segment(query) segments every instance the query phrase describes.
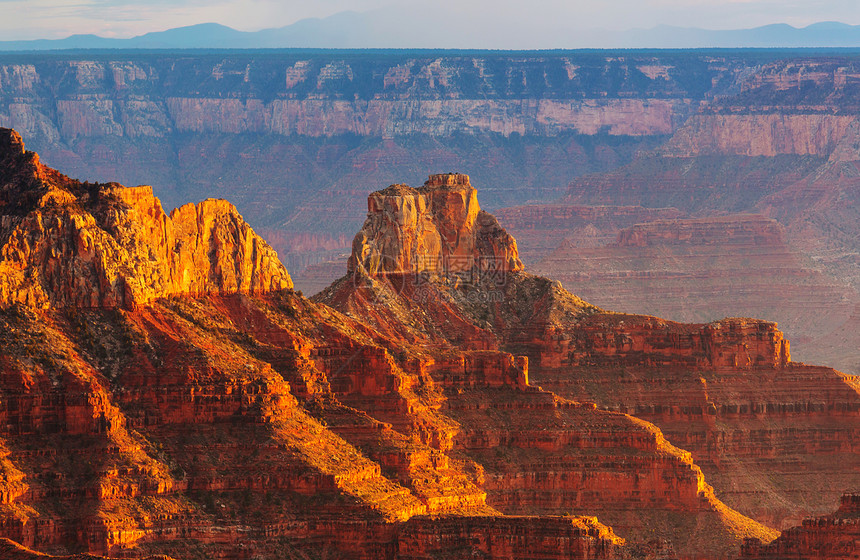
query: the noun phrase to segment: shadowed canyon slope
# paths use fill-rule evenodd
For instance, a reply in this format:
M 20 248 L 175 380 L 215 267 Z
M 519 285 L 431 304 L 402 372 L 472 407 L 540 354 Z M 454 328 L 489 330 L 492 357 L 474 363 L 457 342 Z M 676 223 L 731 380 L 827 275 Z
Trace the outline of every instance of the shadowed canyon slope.
M 28 548 L 64 556 L 78 552 L 131 556 L 166 554 L 176 558 L 277 558 L 292 557 L 387 558 L 488 557 L 613 558 L 624 554 L 624 541 L 592 516 L 506 516 L 487 504 L 482 465 L 452 452 L 452 442 L 464 428 L 442 409 L 448 387 L 486 401 L 482 386 L 451 382 L 452 372 L 465 362 L 479 375 L 494 376 L 513 394 L 535 393 L 542 406 L 568 411 L 584 434 L 593 421 L 640 436 L 639 446 L 656 453 L 661 440 L 623 415 L 578 413 L 578 404 L 558 405 L 554 396 L 527 386 L 525 360 L 499 351 L 454 351 L 432 368 L 434 354 L 403 355 L 395 341 L 357 321 L 293 293 L 287 273 L 268 247 L 225 201 L 209 201 L 165 215 L 148 189 L 76 182 L 40 164 L 14 131 L 1 130 L 4 293 L 0 302 L 2 330 L 2 476 L 0 534 Z M 702 474 L 678 452 L 677 467 L 696 493 Z M 3 554 L 27 559 L 29 552 L 10 544 Z M 772 535 L 763 528 L 743 533 L 769 539 Z
M 487 257 L 497 265 L 490 268 L 464 258 L 459 248 L 482 236 L 480 227 L 461 232 L 437 251 L 422 229 L 409 224 L 445 222 L 430 203 L 441 183 L 457 200 L 471 200 L 475 192 L 464 175 L 432 176 L 422 189 L 391 187 L 370 195 L 368 220 L 354 242 L 349 274 L 314 298 L 400 338 L 405 352 L 414 347 L 469 347 L 485 350 L 503 350 L 527 356 L 531 381 L 573 401 L 594 401 L 599 407 L 624 412 L 655 422 L 669 441 L 690 450 L 721 498 L 740 511 L 774 526 L 788 525 L 806 515 L 825 513 L 843 490 L 856 484 L 857 451 L 853 443 L 860 425 L 856 379 L 833 370 L 791 362 L 788 343 L 773 323 L 750 319 L 730 319 L 704 324 L 680 324 L 651 317 L 605 312 L 564 291 L 559 283 L 523 273 L 512 238 L 500 227 Z M 581 504 L 589 499 L 553 468 L 562 449 L 552 433 L 540 428 L 546 439 L 540 452 L 522 453 L 519 444 L 484 431 L 462 444 L 463 451 L 486 467 L 488 502 L 503 511 L 517 512 L 536 507 L 555 512 L 566 506 L 564 495 Z M 652 496 L 645 517 L 627 512 L 604 496 L 591 506 L 621 534 L 638 543 L 649 530 L 665 537 L 691 518 L 672 514 L 678 502 L 662 502 Z M 414 262 L 414 247 L 433 246 L 430 255 L 450 255 L 448 263 L 472 263 L 458 270 L 372 266 L 378 262 Z M 715 528 L 704 523 L 696 530 L 686 527 L 682 537 L 668 537 L 682 556 L 701 544 L 695 540 Z M 390 233 L 378 234 L 382 222 L 403 224 L 397 244 L 384 243 Z M 509 478 L 553 482 L 511 492 Z M 485 417 L 470 404 L 454 415 L 460 421 Z M 641 485 L 623 504 L 643 495 Z
M 370 196 L 368 221 L 356 237 L 349 274 L 312 302 L 291 291 L 283 266 L 256 260 L 267 248 L 233 212 L 225 224 L 208 205 L 197 206 L 196 237 L 211 239 L 201 283 L 128 297 L 121 301 L 99 295 L 80 307 L 82 293 L 117 294 L 110 271 L 135 271 L 170 279 L 186 254 L 185 237 L 174 232 L 173 258 L 160 251 L 162 236 L 185 227 L 182 215 L 165 216 L 146 190 L 76 182 L 43 166 L 12 131 L 4 131 L 2 191 L 21 195 L 3 206 L 4 263 L 40 280 L 41 298 L 1 300 L 3 492 L 1 534 L 27 547 L 61 556 L 81 552 L 117 555 L 166 554 L 176 558 L 271 558 L 321 556 L 348 558 L 506 558 L 735 557 L 745 538 L 768 542 L 778 533 L 725 505 L 719 496 L 732 496 L 733 464 L 746 461 L 760 442 L 741 429 L 778 408 L 782 421 L 763 427 L 765 440 L 779 446 L 783 432 L 793 434 L 795 461 L 857 464 L 844 442 L 854 427 L 858 398 L 850 379 L 826 369 L 792 365 L 786 341 L 771 323 L 750 320 L 686 326 L 641 316 L 608 314 L 564 291 L 558 284 L 523 272 L 515 241 L 479 203 L 466 175 L 434 175 L 421 189 L 396 185 Z M 759 507 L 735 500 L 769 522 L 816 510 L 805 476 L 776 475 L 780 489 L 760 488 L 755 462 L 743 464 Z M 680 450 L 656 425 L 610 408 L 633 410 L 631 394 L 655 420 L 681 419 L 702 433 L 687 432 L 685 444 L 724 440 L 714 456 Z M 51 237 L 71 279 L 87 273 L 87 283 L 49 281 L 59 259 L 43 248 L 22 261 L 23 247 L 40 248 L 44 235 L 34 224 L 80 224 L 92 219 L 90 246 L 77 225 Z M 751 376 L 774 378 L 784 399 L 742 383 Z M 697 463 L 700 455 L 726 487 L 713 489 Z M 854 483 L 853 474 L 830 469 L 831 486 Z M 247 269 L 266 281 L 261 287 L 238 280 Z M 533 378 L 567 392 L 561 397 L 529 382 Z M 235 277 L 223 273 L 222 254 L 230 255 Z M 812 383 L 818 386 L 802 404 L 791 392 L 809 391 Z M 603 392 L 607 386 L 622 388 L 611 404 Z M 647 376 L 636 387 L 618 375 Z M 590 380 L 591 391 L 578 389 L 574 379 Z M 683 388 L 675 397 L 665 393 L 670 382 Z M 797 502 L 784 512 L 786 496 Z

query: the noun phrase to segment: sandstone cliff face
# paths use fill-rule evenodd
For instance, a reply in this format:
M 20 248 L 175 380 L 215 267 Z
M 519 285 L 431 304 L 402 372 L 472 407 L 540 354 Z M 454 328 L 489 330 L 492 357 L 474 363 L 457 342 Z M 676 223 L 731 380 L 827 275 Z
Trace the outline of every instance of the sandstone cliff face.
M 812 114 L 776 114 L 731 115 L 695 115 L 660 150 L 666 154 L 679 157 L 687 157 L 699 155 L 739 155 L 753 157 L 765 156 L 772 157 L 780 154 L 829 156 L 855 121 L 855 117 L 847 116 Z
M 516 242 L 501 227 L 493 216 L 480 210 L 477 201 L 477 193 L 466 174 L 431 175 L 424 186 L 416 190 L 404 185 L 393 185 L 368 197 L 368 219 L 353 243 L 353 252 L 348 264 L 348 273 L 355 274 L 360 270 L 365 274 L 375 275 L 392 273 L 428 275 L 506 273 L 522 270 L 523 266 L 518 257 Z
M 682 556 L 731 556 L 745 533 L 761 533 L 766 541 L 772 532 L 720 503 L 689 455 L 668 443 L 656 427 L 627 416 L 596 410 L 594 406 L 563 400 L 533 385 L 534 372 L 544 381 L 554 368 L 584 369 L 595 363 L 656 368 L 680 364 L 717 371 L 783 366 L 789 361 L 788 346 L 773 324 L 749 320 L 690 326 L 667 323 L 654 318 L 604 313 L 563 290 L 557 283 L 525 274 L 519 267 L 499 270 L 500 274 L 463 277 L 458 270 L 433 269 L 433 275 L 400 269 L 394 275 L 380 267 L 358 277 L 352 272 L 316 297 L 398 341 L 401 352 L 411 356 L 426 355 L 430 347 L 442 352 L 465 347 L 489 356 L 504 351 L 528 354 L 527 371 L 495 366 L 476 375 L 472 367 L 437 356 L 423 367 L 436 382 L 446 388 L 443 410 L 463 428 L 452 438 L 452 450 L 482 465 L 488 504 L 510 514 L 575 512 L 607 518 L 634 547 L 645 546 L 655 537 L 664 539 L 665 547 Z M 435 244 L 376 243 L 377 261 L 401 262 L 405 244 L 409 258 L 437 255 Z M 389 209 L 413 208 L 415 190 L 392 186 L 369 197 L 372 210 L 384 194 Z M 368 237 L 379 239 L 381 211 L 372 214 L 356 239 L 351 263 L 362 261 Z M 448 230 L 464 230 L 477 209 L 466 212 L 460 196 L 447 211 Z M 416 239 L 411 220 L 386 219 L 384 228 L 389 240 Z M 476 251 L 476 257 L 495 255 L 495 243 Z M 682 514 L 696 520 L 696 528 L 678 525 Z M 520 416 L 528 417 L 528 426 L 517 426 Z
M 446 390 L 478 394 L 490 388 L 528 389 L 526 361 L 496 350 L 405 353 L 398 339 L 263 279 L 288 279 L 281 265 L 266 267 L 266 249 L 226 203 L 215 201 L 180 208 L 168 218 L 148 189 L 77 183 L 38 163 L 13 132 L 7 130 L 8 150 L 3 151 L 3 222 L 14 225 L 5 254 L 40 256 L 23 261 L 32 277 L 53 279 L 40 285 L 45 298 L 13 299 L 0 306 L 0 535 L 23 545 L 0 546 L 1 553 L 20 558 L 38 557 L 33 549 L 63 555 L 79 552 L 126 557 L 166 554 L 176 558 L 257 559 L 332 557 L 360 560 L 460 556 L 607 559 L 619 557 L 624 541 L 593 517 L 507 517 L 487 503 L 482 466 L 451 451 L 461 426 L 442 410 Z M 127 277 L 125 299 L 104 279 L 116 269 Z M 85 268 L 87 254 L 100 264 Z M 9 281 L 10 295 L 22 289 Z M 33 224 L 49 223 L 48 233 Z
M 832 514 L 817 518 L 805 519 L 801 526 L 793 527 L 782 532 L 780 536 L 771 543 L 765 544 L 756 539 L 751 539 L 745 542 L 741 550 L 740 558 L 745 559 L 823 559 L 851 558 L 857 555 L 857 542 L 860 537 L 860 496 L 853 494 L 842 495 L 840 507 Z
M 5 307 L 17 302 L 33 306 L 133 307 L 158 298 L 179 294 L 226 293 L 268 291 L 292 287 L 291 280 L 272 249 L 250 229 L 232 205 L 224 201 L 211 200 L 178 208 L 168 218 L 149 186 L 126 188 L 116 184 L 96 185 L 78 183 L 40 165 L 37 155 L 25 151 L 20 137 L 14 131 L 2 129 L 2 146 L 2 249 L 0 299 Z
M 593 245 L 583 246 L 561 239 L 534 267 L 537 272 L 562 282 L 565 287 L 591 302 L 604 308 L 661 316 L 684 322 L 705 322 L 728 316 L 755 316 L 778 322 L 782 331 L 794 342 L 795 358 L 805 362 L 823 363 L 836 367 L 853 364 L 833 348 L 835 343 L 853 332 L 846 324 L 851 318 L 857 297 L 850 287 L 808 267 L 801 253 L 789 245 L 787 231 L 775 220 L 755 215 L 733 215 L 713 218 L 649 219 L 642 214 L 647 222 L 618 229 L 612 221 L 591 219 L 595 230 Z M 529 230 L 511 208 L 504 223 L 519 238 L 544 238 L 548 235 L 542 223 Z M 620 209 L 616 224 L 626 216 L 625 209 Z

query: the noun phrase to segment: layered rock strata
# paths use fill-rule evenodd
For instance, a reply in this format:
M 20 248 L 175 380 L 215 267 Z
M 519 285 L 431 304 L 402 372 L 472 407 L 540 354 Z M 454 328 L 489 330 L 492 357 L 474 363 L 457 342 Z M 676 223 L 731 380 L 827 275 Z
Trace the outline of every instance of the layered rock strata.
M 490 558 L 539 554 L 541 558 L 611 559 L 624 542 L 593 518 L 506 517 L 486 502 L 481 465 L 450 453 L 460 425 L 442 411 L 445 389 L 482 390 L 488 386 L 527 387 L 527 363 L 501 351 L 451 351 L 438 357 L 403 355 L 398 341 L 326 306 L 310 302 L 289 289 L 289 277 L 272 252 L 225 202 L 213 201 L 181 208 L 167 218 L 148 189 L 77 183 L 41 165 L 12 131 L 4 131 L 6 142 L 0 149 L 6 299 L 0 307 L 0 447 L 0 534 L 31 550 L 9 545 L 12 557 L 38 556 L 32 549 L 59 555 L 82 553 L 129 557 L 164 554 L 177 558 L 273 558 L 319 556 L 364 559 L 422 558 L 456 551 L 462 558 L 480 554 Z M 437 384 L 430 371 L 448 371 Z
M 393 185 L 368 197 L 368 219 L 353 242 L 353 251 L 348 264 L 348 274 L 362 273 L 372 275 L 395 273 L 435 275 L 486 273 L 505 274 L 523 269 L 515 242 L 501 227 L 493 216 L 481 210 L 477 201 L 477 191 L 472 187 L 468 176 L 460 174 L 432 175 L 419 190 L 403 185 Z
M 613 520 L 620 534 L 637 547 L 660 546 L 682 556 L 731 556 L 745 533 L 761 532 L 765 539 L 774 533 L 721 504 L 688 454 L 671 446 L 655 427 L 626 415 L 599 411 L 594 406 L 567 401 L 521 381 L 501 383 L 485 377 L 474 379 L 458 365 L 457 378 L 487 387 L 480 392 L 463 390 L 463 384 L 449 384 L 453 377 L 448 364 L 437 357 L 425 370 L 446 388 L 443 410 L 464 429 L 452 441 L 454 452 L 482 464 L 489 504 L 507 513 L 585 513 Z M 460 270 L 414 271 L 404 267 L 387 270 L 352 267 L 349 274 L 316 297 L 397 340 L 406 355 L 426 354 L 425 347 L 448 353 L 454 348 L 470 348 L 483 352 L 505 350 L 528 354 L 528 377 L 551 369 L 550 363 L 574 353 L 556 348 L 559 338 L 544 332 L 552 326 L 579 329 L 584 352 L 574 357 L 578 365 L 599 361 L 640 363 L 645 355 L 655 367 L 683 360 L 674 346 L 666 345 L 658 325 L 630 333 L 628 346 L 622 335 L 604 332 L 601 320 L 608 315 L 563 290 L 558 284 L 526 274 L 518 267 Z M 753 322 L 692 327 L 687 358 L 691 367 L 734 369 L 751 367 L 756 362 L 778 366 L 789 361 L 788 346 L 771 324 Z M 376 260 L 399 263 L 413 259 L 423 246 L 415 228 L 406 227 L 387 234 L 399 243 L 377 243 L 380 222 L 396 223 L 389 208 L 411 208 L 415 190 L 397 186 L 370 195 L 370 213 L 364 230 L 356 236 L 351 263 L 361 262 L 369 247 L 382 254 Z M 451 206 L 444 218 L 428 205 L 414 205 L 419 210 L 409 222 L 463 220 L 459 204 Z M 492 258 L 501 244 L 513 247 L 500 254 L 510 255 L 516 245 L 503 229 L 482 253 Z M 528 427 L 515 428 L 520 417 L 528 417 Z M 681 521 L 684 515 L 696 520 L 694 528 Z M 445 181 L 467 182 L 454 174 Z M 375 202 L 386 195 L 386 206 Z M 544 343 L 543 352 L 531 351 Z
M 756 539 L 751 539 L 745 542 L 741 550 L 740 558 L 745 559 L 775 560 L 780 559 L 823 559 L 852 558 L 857 555 L 860 532 L 860 496 L 853 494 L 846 494 L 841 499 L 841 504 L 835 513 L 822 517 L 805 519 L 801 525 L 787 530 L 771 543 L 765 544 Z
M 148 186 L 125 188 L 116 184 L 93 184 L 76 182 L 42 165 L 37 155 L 26 151 L 18 133 L 4 128 L 0 132 L 2 160 L 0 170 L 0 207 L 4 213 L 0 233 L 2 247 L 0 305 L 7 307 L 15 302 L 38 307 L 135 307 L 159 298 L 182 294 L 257 292 L 292 288 L 291 279 L 274 251 L 253 232 L 230 203 L 212 199 L 178 208 L 168 217 Z
M 23 62 L 18 58 L 0 60 L 0 91 L 5 101 L 0 107 L 1 124 L 18 128 L 27 135 L 67 141 L 94 136 L 163 138 L 177 132 L 330 136 L 348 133 L 366 136 L 389 137 L 419 133 L 435 135 L 484 132 L 553 135 L 572 130 L 590 135 L 606 129 L 613 135 L 670 134 L 703 96 L 699 84 L 691 83 L 701 71 L 714 78 L 726 72 L 698 56 L 686 61 L 682 55 L 671 71 L 655 74 L 645 69 L 654 64 L 654 56 L 634 54 L 626 57 L 564 55 L 539 57 L 499 55 L 463 56 L 431 51 L 421 56 L 405 52 L 377 58 L 364 53 L 323 52 L 315 53 L 281 53 L 263 57 L 234 52 L 219 57 L 164 54 L 151 57 L 118 53 L 109 57 L 35 57 Z M 54 98 L 50 95 L 57 86 L 64 87 Z

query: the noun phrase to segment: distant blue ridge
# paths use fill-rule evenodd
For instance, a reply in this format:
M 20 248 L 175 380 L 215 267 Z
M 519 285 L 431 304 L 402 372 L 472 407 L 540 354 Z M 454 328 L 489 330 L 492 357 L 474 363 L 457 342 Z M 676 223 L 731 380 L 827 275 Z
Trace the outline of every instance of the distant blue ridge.
M 245 32 L 216 23 L 205 23 L 148 33 L 127 39 L 106 38 L 90 34 L 73 35 L 63 39 L 46 39 L 10 41 L 0 41 L 0 51 L 32 51 L 78 49 L 237 49 L 292 48 L 475 48 L 467 36 L 462 39 L 469 44 L 435 44 L 431 26 L 417 22 L 394 24 L 391 15 L 381 11 L 361 13 L 345 11 L 326 18 L 308 18 L 284 27 Z M 663 25 L 647 29 L 632 29 L 624 31 L 593 30 L 571 33 L 565 38 L 554 38 L 551 45 L 536 45 L 532 48 L 801 48 L 811 47 L 846 48 L 860 47 L 860 26 L 826 20 L 799 29 L 782 22 L 749 29 L 714 30 Z M 505 45 L 489 44 L 478 48 L 507 49 Z

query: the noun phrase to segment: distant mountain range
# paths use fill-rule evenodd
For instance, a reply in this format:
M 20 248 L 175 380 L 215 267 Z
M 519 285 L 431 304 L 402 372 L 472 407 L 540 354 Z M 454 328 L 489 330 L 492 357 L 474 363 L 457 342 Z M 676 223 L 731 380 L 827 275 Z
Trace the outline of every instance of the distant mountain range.
M 75 35 L 62 39 L 48 40 L 0 41 L 0 51 L 35 51 L 69 49 L 117 49 L 304 48 L 647 48 L 747 48 L 860 47 L 860 26 L 834 22 L 822 22 L 799 28 L 786 24 L 775 24 L 747 29 L 721 30 L 668 26 L 620 31 L 597 30 L 575 31 L 552 26 L 536 34 L 532 28 L 516 34 L 508 30 L 475 29 L 459 21 L 429 22 L 424 18 L 410 17 L 395 8 L 368 12 L 342 12 L 326 18 L 305 19 L 288 26 L 251 32 L 239 31 L 217 23 L 207 23 L 149 33 L 126 39 L 106 38 L 95 35 Z M 496 44 L 500 39 L 506 44 Z

